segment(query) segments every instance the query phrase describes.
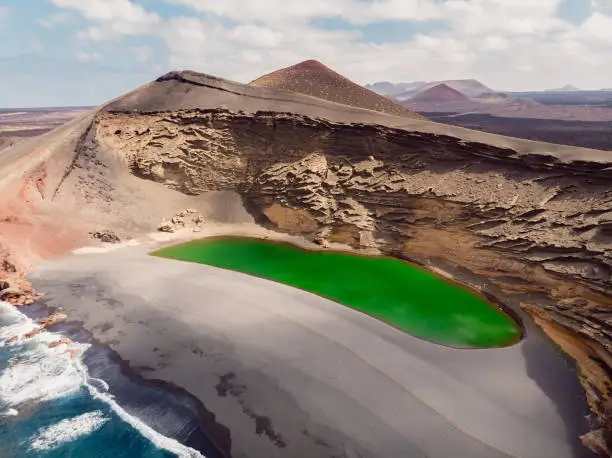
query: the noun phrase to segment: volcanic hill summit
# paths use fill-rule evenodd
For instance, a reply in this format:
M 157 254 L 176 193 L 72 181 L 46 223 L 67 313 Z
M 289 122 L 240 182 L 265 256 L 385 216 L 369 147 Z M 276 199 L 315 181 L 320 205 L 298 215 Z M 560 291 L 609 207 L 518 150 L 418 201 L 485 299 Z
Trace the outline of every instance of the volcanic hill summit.
M 417 102 L 440 103 L 453 102 L 470 102 L 469 98 L 460 92 L 443 83 L 438 85 L 417 94 L 410 101 Z
M 423 119 L 423 117 L 393 101 L 363 87 L 353 82 L 316 60 L 308 60 L 292 66 L 281 69 L 263 76 L 251 82 L 251 86 L 292 91 L 314 97 L 342 104 L 414 119 Z
M 495 91 L 476 80 L 472 79 L 467 79 L 463 80 L 451 80 L 435 81 L 424 84 L 406 92 L 395 95 L 398 100 L 411 100 L 415 95 L 426 91 L 441 84 L 443 84 L 461 93 L 467 97 L 477 97 L 483 94 L 495 92 Z

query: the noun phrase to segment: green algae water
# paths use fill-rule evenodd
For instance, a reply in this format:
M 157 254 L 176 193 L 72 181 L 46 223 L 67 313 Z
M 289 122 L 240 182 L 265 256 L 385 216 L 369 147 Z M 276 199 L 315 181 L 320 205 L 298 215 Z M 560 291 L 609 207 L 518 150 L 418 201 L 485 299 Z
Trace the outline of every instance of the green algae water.
M 160 250 L 152 254 L 156 256 L 200 263 L 269 279 L 323 296 L 377 318 L 419 338 L 455 347 L 485 348 L 510 345 L 520 338 L 520 329 L 511 318 L 477 295 L 459 286 L 442 279 L 408 263 L 392 258 L 363 256 L 347 253 L 327 251 L 307 251 L 292 245 L 251 238 L 217 237 L 190 242 Z

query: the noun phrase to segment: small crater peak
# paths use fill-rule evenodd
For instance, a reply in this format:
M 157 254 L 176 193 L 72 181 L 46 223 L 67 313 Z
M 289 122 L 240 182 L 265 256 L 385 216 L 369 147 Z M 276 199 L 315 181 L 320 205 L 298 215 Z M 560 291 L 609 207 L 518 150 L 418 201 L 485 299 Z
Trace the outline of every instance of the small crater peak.
M 328 69 L 325 65 L 318 61 L 313 59 L 309 59 L 311 60 L 306 60 L 297 64 L 293 66 L 294 69 L 303 70 L 326 70 Z

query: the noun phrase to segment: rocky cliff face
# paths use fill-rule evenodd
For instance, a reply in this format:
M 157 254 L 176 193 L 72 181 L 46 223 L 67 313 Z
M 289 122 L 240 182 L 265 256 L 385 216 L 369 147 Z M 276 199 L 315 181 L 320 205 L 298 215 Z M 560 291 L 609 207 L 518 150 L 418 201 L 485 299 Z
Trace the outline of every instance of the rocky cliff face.
M 577 360 L 594 417 L 594 431 L 584 441 L 603 454 L 612 428 L 612 407 L 610 403 L 612 364 L 612 197 L 610 164 L 587 160 L 562 161 L 556 155 L 519 153 L 515 149 L 464 140 L 455 137 L 372 125 L 326 121 L 301 115 L 264 112 L 237 114 L 222 109 L 166 112 L 100 112 L 90 133 L 91 146 L 115 155 L 138 177 L 149 179 L 190 195 L 212 190 L 238 190 L 257 219 L 282 231 L 302 234 L 320 242 L 339 241 L 358 247 L 370 247 L 455 274 L 456 278 L 486 292 L 499 301 L 528 311 L 551 337 Z

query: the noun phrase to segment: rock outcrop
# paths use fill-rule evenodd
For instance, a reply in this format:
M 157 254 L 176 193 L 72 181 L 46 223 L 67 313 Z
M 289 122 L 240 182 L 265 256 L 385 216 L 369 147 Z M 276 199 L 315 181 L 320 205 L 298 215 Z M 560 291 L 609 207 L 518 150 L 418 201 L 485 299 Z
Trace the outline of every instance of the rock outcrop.
M 94 239 L 96 239 L 103 243 L 118 243 L 122 240 L 111 230 L 107 229 L 105 230 L 90 232 L 90 236 Z
M 194 232 L 200 232 L 205 218 L 195 209 L 184 209 L 179 211 L 169 219 L 164 219 L 158 227 L 158 231 L 173 233 L 181 229 L 190 229 Z
M 608 397 L 612 393 L 609 374 L 612 361 L 612 302 L 610 298 L 612 266 L 612 213 L 611 164 L 584 159 L 566 161 L 554 154 L 535 154 L 444 135 L 373 125 L 338 123 L 297 115 L 260 112 L 250 116 L 221 110 L 187 110 L 182 112 L 133 114 L 114 112 L 99 114 L 92 132 L 99 149 L 117 152 L 134 174 L 193 196 L 211 190 L 238 190 L 260 222 L 283 231 L 302 234 L 321 243 L 328 241 L 347 243 L 356 247 L 374 247 L 385 253 L 456 272 L 457 277 L 531 313 L 562 347 L 574 341 L 570 353 L 580 364 L 589 401 L 602 426 L 612 427 Z M 606 437 L 604 428 L 588 439 Z
M 4 280 L 0 280 L 0 300 L 10 303 L 17 306 L 30 305 L 40 296 L 33 291 L 30 283 L 22 279 L 11 278 L 11 282 Z
M 68 203 L 78 198 L 88 212 L 93 208 L 134 230 L 156 229 L 162 217 L 190 204 L 167 206 L 160 191 L 194 197 L 211 191 L 240 193 L 248 210 L 260 223 L 287 232 L 300 234 L 321 244 L 340 242 L 411 260 L 442 271 L 514 308 L 521 307 L 577 362 L 593 414 L 594 431 L 584 442 L 598 452 L 610 449 L 612 426 L 612 157 L 606 152 L 519 140 L 346 106 L 290 92 L 247 86 L 192 72 L 173 72 L 101 108 L 83 130 L 71 155 L 30 159 L 31 191 L 39 202 L 65 198 Z M 163 230 L 175 230 L 193 222 L 192 212 L 162 223 Z M 115 228 L 108 220 L 101 227 Z
M 44 330 L 50 328 L 50 327 L 63 322 L 67 320 L 68 316 L 62 312 L 55 312 L 47 317 L 40 320 L 40 326 L 29 332 L 25 334 L 24 338 L 31 338 L 37 335 Z

